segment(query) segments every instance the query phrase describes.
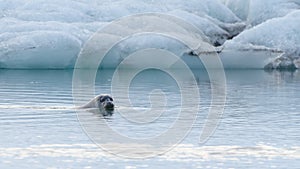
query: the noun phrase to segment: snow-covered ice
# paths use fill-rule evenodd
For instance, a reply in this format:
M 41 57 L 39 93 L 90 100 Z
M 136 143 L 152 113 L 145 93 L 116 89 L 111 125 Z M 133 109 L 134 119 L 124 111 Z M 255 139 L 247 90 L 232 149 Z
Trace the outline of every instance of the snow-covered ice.
M 279 56 L 282 57 L 276 61 L 270 66 L 274 68 L 281 67 L 285 67 L 289 65 L 288 63 L 292 64 L 292 62 L 300 56 L 300 34 L 299 30 L 300 26 L 300 10 L 296 10 L 298 11 L 294 11 L 283 17 L 281 17 L 270 19 L 265 22 L 243 32 L 236 37 L 232 40 L 228 41 L 224 44 L 224 49 L 239 50 L 247 48 L 249 49 L 254 48 L 264 50 L 280 50 L 285 53 Z M 280 59 L 286 62 L 285 63 L 281 63 Z M 300 65 L 295 64 L 296 67 Z M 284 57 L 286 59 L 281 59 Z
M 89 1 L 79 0 L 32 0 L 28 1 L 18 0 L 0 0 L 0 68 L 72 68 L 81 49 L 90 37 L 99 29 L 118 18 L 134 14 L 154 12 L 168 14 L 182 19 L 186 22 L 193 25 L 200 30 L 211 45 L 216 46 L 225 68 L 264 68 L 268 63 L 271 68 L 294 66 L 299 68 L 300 46 L 300 0 L 192 0 L 188 1 L 178 0 L 168 0 L 164 1 L 156 0 L 118 0 L 114 1 L 98 0 Z M 174 40 L 156 36 L 143 36 L 122 42 L 124 44 L 118 44 L 108 55 L 106 63 L 118 64 L 118 58 L 123 58 L 135 49 L 140 49 L 151 47 L 169 50 L 189 61 L 190 56 L 187 47 Z

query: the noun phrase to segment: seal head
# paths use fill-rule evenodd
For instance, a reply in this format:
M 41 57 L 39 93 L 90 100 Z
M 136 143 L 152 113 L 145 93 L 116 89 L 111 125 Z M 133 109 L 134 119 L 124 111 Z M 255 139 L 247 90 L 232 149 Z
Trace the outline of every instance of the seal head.
M 100 95 L 98 101 L 99 107 L 104 109 L 107 110 L 114 110 L 114 106 L 113 99 L 111 96 L 107 95 Z

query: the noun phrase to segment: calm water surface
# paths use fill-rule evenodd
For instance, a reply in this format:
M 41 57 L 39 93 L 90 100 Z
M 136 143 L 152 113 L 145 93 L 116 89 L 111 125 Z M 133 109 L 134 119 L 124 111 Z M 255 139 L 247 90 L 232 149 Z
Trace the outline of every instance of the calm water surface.
M 112 168 L 299 168 L 300 164 L 300 72 L 266 72 L 262 70 L 236 70 L 226 71 L 227 96 L 224 113 L 216 131 L 205 144 L 199 144 L 199 138 L 209 110 L 211 98 L 211 85 L 206 73 L 199 70 L 194 70 L 198 83 L 194 85 L 199 88 L 201 98 L 198 116 L 191 131 L 183 141 L 170 151 L 155 157 L 141 160 L 117 157 L 104 151 L 95 144 L 81 126 L 73 104 L 72 89 L 72 70 L 0 70 L 0 131 L 1 135 L 0 144 L 0 168 L 6 169 L 13 168 Z M 148 124 L 139 124 L 125 120 L 119 110 L 126 111 L 126 107 L 117 107 L 112 116 L 104 116 L 90 112 L 85 112 L 88 119 L 95 123 L 104 119 L 107 125 L 111 126 L 113 130 L 132 138 L 151 138 L 167 131 L 176 119 L 181 106 L 181 95 L 175 80 L 166 74 L 156 70 L 148 70 L 137 75 L 129 89 L 125 88 L 122 90 L 129 90 L 129 96 L 132 106 L 139 112 L 148 109 L 151 105 L 149 101 L 149 94 L 159 88 L 166 96 L 165 112 Z M 99 72 L 95 82 L 95 93 L 111 93 L 111 83 L 112 69 Z M 116 98 L 121 103 L 126 97 Z M 95 129 L 99 136 L 108 134 L 102 133 Z M 116 146 L 112 142 L 111 147 Z M 89 98 L 93 96 L 83 96 Z

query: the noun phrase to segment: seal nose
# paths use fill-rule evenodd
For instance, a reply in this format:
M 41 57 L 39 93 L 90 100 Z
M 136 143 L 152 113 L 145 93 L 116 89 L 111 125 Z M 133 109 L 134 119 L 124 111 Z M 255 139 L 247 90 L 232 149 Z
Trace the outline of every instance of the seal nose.
M 105 104 L 105 108 L 111 109 L 114 108 L 114 104 L 112 102 L 108 102 Z

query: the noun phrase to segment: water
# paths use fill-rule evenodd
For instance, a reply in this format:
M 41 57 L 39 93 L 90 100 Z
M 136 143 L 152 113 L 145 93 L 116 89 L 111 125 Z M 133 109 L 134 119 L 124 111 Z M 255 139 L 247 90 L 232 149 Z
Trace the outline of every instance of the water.
M 72 89 L 72 70 L 0 70 L 0 130 L 1 134 L 0 145 L 0 168 L 6 169 L 13 168 L 122 168 L 298 168 L 300 164 L 300 116 L 299 112 L 300 108 L 300 72 L 266 72 L 262 70 L 236 70 L 226 71 L 227 93 L 224 113 L 216 131 L 205 144 L 199 144 L 199 138 L 209 110 L 211 97 L 211 84 L 206 74 L 199 70 L 194 70 L 198 83 L 189 83 L 189 79 L 186 80 L 189 87 L 199 87 L 201 99 L 197 118 L 190 133 L 175 147 L 171 150 L 158 156 L 141 160 L 117 157 L 100 149 L 90 138 L 97 134 L 106 141 L 105 145 L 115 150 L 127 144 L 119 145 L 125 140 L 113 140 L 109 132 L 95 127 L 103 122 L 112 127 L 116 131 L 126 136 L 137 139 L 142 138 L 153 138 L 169 130 L 178 116 L 181 105 L 181 97 L 179 87 L 174 79 L 162 72 L 155 70 L 143 71 L 133 80 L 129 89 L 130 101 L 137 112 L 127 112 L 134 117 L 138 113 L 142 113 L 150 107 L 149 94 L 154 91 L 153 98 L 159 98 L 166 101 L 163 105 L 166 110 L 150 123 L 140 124 L 126 120 L 119 111 L 125 111 L 131 107 L 118 106 L 113 115 L 104 117 L 99 114 L 80 110 L 82 116 L 78 116 L 73 104 Z M 112 70 L 106 70 L 98 73 L 95 83 L 95 93 L 111 93 Z M 125 103 L 126 96 L 114 99 L 120 103 Z M 119 85 L 118 90 L 126 90 L 125 86 Z M 80 125 L 94 126 L 87 130 Z M 80 124 L 78 118 L 87 120 Z M 83 97 L 90 99 L 91 95 L 83 95 Z M 160 98 L 160 92 L 164 92 L 164 97 Z M 182 122 L 190 120 L 188 115 Z M 148 114 L 143 114 L 148 118 L 153 117 Z M 136 149 L 142 148 L 137 143 Z M 178 134 L 185 131 L 177 130 Z M 158 139 L 154 144 L 161 143 Z

